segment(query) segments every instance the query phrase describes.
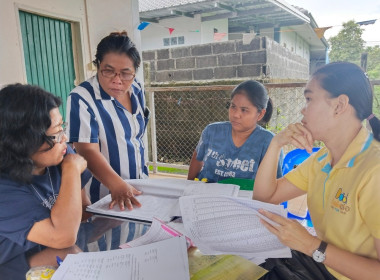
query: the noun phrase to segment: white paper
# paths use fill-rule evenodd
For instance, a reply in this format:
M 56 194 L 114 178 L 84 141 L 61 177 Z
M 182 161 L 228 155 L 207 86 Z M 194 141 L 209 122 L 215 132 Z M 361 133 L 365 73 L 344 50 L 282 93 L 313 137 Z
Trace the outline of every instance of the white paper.
M 109 205 L 111 201 L 111 195 L 108 195 L 95 203 L 87 207 L 87 211 L 92 213 L 124 218 L 129 219 L 135 219 L 139 221 L 143 221 L 152 222 L 154 215 L 160 219 L 167 221 L 173 216 L 177 215 L 179 211 L 175 210 L 180 208 L 176 205 L 178 205 L 178 198 L 173 197 L 157 196 L 149 194 L 143 194 L 136 197 L 142 205 L 140 208 L 135 207 L 133 210 L 126 209 L 124 210 L 120 210 L 119 206 L 115 205 L 113 209 L 109 209 Z
M 181 216 L 178 198 L 182 196 L 197 194 L 208 194 L 232 196 L 237 197 L 240 187 L 236 185 L 229 184 L 206 183 L 181 179 L 170 178 L 168 179 L 145 179 L 125 180 L 137 189 L 144 193 L 136 197 L 140 202 L 142 206 L 139 208 L 120 210 L 119 206 L 115 205 L 112 210 L 108 208 L 111 201 L 111 195 L 106 196 L 97 202 L 87 207 L 87 211 L 92 213 L 128 219 L 134 219 L 140 221 L 152 222 L 154 216 L 164 221 L 168 222 L 172 216 Z
M 126 280 L 144 280 L 148 279 L 167 280 L 190 279 L 189 272 L 186 242 L 184 237 L 175 237 L 147 245 L 134 248 L 97 252 L 81 253 L 74 255 L 68 255 L 53 276 L 51 280 L 111 280 L 117 280 L 121 279 Z
M 260 257 L 260 258 L 277 257 L 291 257 L 290 249 L 282 244 L 275 235 L 271 233 L 261 224 L 258 211 L 260 208 L 280 215 L 286 218 L 286 210 L 284 210 L 282 205 L 274 205 L 244 198 L 237 198 L 221 196 L 188 196 L 180 198 L 180 206 L 186 234 L 204 254 L 234 254 L 243 256 L 247 258 Z
M 152 223 L 149 229 L 145 234 L 140 237 L 133 240 L 127 243 L 123 244 L 118 247 L 123 248 L 129 248 L 141 246 L 143 245 L 152 243 L 171 238 L 174 236 L 182 236 L 183 234 L 175 230 L 175 229 L 161 221 L 155 218 L 154 218 Z M 191 240 L 187 239 L 187 247 L 191 247 Z
M 253 195 L 253 191 L 243 190 L 239 190 L 238 195 L 239 198 L 246 198 L 252 200 Z
M 171 196 L 178 197 L 186 195 L 212 194 L 217 195 L 223 195 L 236 197 L 238 195 L 240 187 L 236 185 L 231 184 L 206 183 L 199 181 L 194 181 L 181 179 L 171 178 L 159 179 L 141 179 L 125 180 L 130 184 L 136 188 L 144 193 L 158 195 Z

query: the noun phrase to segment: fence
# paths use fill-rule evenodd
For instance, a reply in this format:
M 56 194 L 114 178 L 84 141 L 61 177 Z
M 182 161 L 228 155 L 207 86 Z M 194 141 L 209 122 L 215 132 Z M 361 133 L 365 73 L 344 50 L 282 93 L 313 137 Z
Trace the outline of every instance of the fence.
M 209 123 L 228 120 L 228 113 L 227 104 L 230 99 L 230 94 L 235 85 L 228 85 L 224 86 L 198 86 L 176 87 L 149 87 L 145 89 L 148 96 L 148 105 L 151 110 L 152 116 L 149 124 L 150 128 L 148 131 L 149 147 L 149 165 L 153 165 L 153 172 L 157 172 L 157 166 L 178 168 L 179 169 L 188 169 L 191 157 L 203 130 Z M 274 109 L 272 117 L 267 128 L 275 133 L 286 127 L 287 125 L 301 120 L 302 116 L 300 112 L 305 103 L 303 92 L 306 83 L 293 83 L 273 84 L 269 83 L 265 85 L 272 100 L 274 105 Z M 378 96 L 374 101 L 374 113 L 378 112 L 380 108 L 380 92 Z M 380 80 L 372 81 L 375 91 L 379 90 Z
M 152 115 L 149 126 L 148 137 L 150 143 L 149 148 L 150 159 L 149 164 L 153 166 L 153 172 L 157 172 L 157 166 L 172 167 L 182 169 L 187 169 L 193 152 L 198 142 L 200 136 L 203 130 L 209 123 L 228 120 L 228 113 L 227 104 L 230 99 L 230 94 L 235 85 L 229 85 L 227 86 L 199 86 L 177 87 L 154 87 L 146 88 L 146 92 L 148 96 L 148 105 L 151 110 Z M 278 131 L 285 127 L 290 123 L 301 120 L 300 110 L 304 104 L 303 89 L 306 83 L 289 83 L 287 84 L 265 84 L 269 94 L 274 104 L 274 111 L 268 129 L 274 132 Z

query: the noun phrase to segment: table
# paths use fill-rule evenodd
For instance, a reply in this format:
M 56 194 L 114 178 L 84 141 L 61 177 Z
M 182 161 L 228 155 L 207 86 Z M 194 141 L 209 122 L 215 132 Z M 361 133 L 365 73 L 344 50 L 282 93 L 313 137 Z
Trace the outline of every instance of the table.
M 249 280 L 258 279 L 266 273 L 266 270 L 241 257 L 233 255 L 227 255 L 209 256 L 203 255 L 197 248 L 193 247 L 188 250 L 190 280 L 195 280 L 236 280 Z M 81 230 L 80 236 L 85 236 L 85 241 L 79 239 L 78 246 L 85 250 L 92 251 L 115 249 L 127 241 L 128 231 L 131 225 L 129 221 L 107 217 L 93 216 L 90 223 L 86 223 Z M 148 230 L 149 225 L 141 223 L 135 223 L 135 227 L 139 232 L 133 236 L 141 235 Z M 104 241 L 108 238 L 108 242 Z M 115 234 L 112 234 L 112 229 Z

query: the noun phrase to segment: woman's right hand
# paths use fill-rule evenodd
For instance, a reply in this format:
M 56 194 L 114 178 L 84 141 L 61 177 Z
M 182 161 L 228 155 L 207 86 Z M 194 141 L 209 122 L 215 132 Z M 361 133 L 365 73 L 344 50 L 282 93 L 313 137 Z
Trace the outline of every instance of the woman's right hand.
M 280 148 L 288 144 L 291 144 L 298 148 L 307 150 L 311 154 L 314 140 L 313 139 L 310 131 L 300 123 L 291 124 L 287 127 L 274 136 L 273 140 Z
M 139 202 L 135 196 L 142 194 L 142 192 L 136 189 L 131 185 L 124 181 L 123 180 L 123 184 L 118 186 L 113 186 L 112 190 L 110 188 L 111 194 L 111 199 L 112 199 L 109 205 L 110 210 L 111 209 L 115 206 L 113 205 L 118 205 L 121 211 L 125 209 L 125 207 L 130 210 L 131 210 L 135 207 L 141 207 L 141 203 Z
M 67 154 L 64 158 L 62 162 L 62 169 L 63 171 L 66 167 L 73 166 L 79 170 L 81 175 L 84 171 L 87 167 L 87 162 L 83 157 L 78 154 Z

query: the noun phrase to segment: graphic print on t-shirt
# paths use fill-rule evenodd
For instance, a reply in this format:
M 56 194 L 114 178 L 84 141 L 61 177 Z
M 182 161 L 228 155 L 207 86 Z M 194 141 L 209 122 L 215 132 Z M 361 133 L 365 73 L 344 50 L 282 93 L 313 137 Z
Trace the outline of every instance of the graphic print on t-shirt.
M 218 152 L 208 148 L 204 161 L 214 159 L 211 161 L 215 162 L 215 169 L 214 173 L 218 176 L 223 177 L 236 177 L 236 173 L 247 172 L 253 172 L 254 170 L 255 160 L 253 159 L 248 160 L 247 158 L 242 160 L 238 158 L 228 158 L 223 154 L 219 154 Z

